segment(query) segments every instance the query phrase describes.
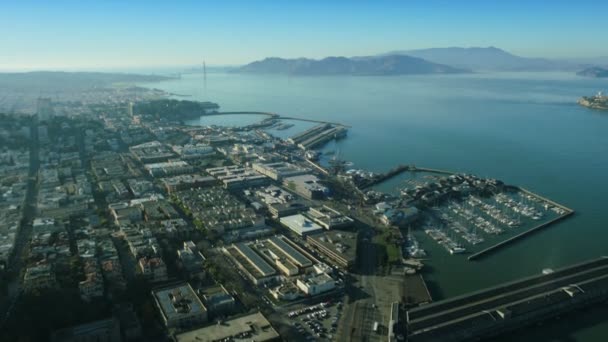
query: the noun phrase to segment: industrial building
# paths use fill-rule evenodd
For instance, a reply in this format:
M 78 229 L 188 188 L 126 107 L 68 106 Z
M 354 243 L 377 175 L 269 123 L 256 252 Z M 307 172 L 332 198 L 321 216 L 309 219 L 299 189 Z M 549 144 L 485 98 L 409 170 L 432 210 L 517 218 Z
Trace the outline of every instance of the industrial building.
M 225 254 L 232 258 L 237 265 L 248 277 L 255 285 L 263 284 L 277 279 L 277 273 L 274 268 L 269 265 L 264 259 L 245 243 L 236 243 L 222 249 Z
M 158 141 L 152 141 L 150 142 L 144 143 L 135 146 L 131 146 L 129 149 L 134 158 L 145 164 L 146 163 L 153 163 L 164 162 L 176 156 L 167 146 L 163 144 Z
M 207 322 L 207 310 L 188 282 L 151 291 L 164 323 L 167 328 L 188 329 Z
M 161 177 L 177 175 L 191 173 L 195 171 L 194 167 L 190 165 L 185 161 L 179 160 L 181 161 L 172 161 L 156 163 L 149 164 L 145 164 L 144 168 L 145 168 L 152 177 Z
M 321 184 L 319 180 L 315 175 L 309 174 L 306 174 L 297 176 L 287 177 L 283 179 L 283 185 L 289 189 L 308 199 L 322 199 L 326 197 L 330 192 L 329 188 Z
M 183 160 L 191 160 L 205 158 L 215 155 L 215 151 L 214 148 L 206 144 L 202 144 L 189 144 L 182 146 L 176 145 L 172 147 L 173 151 L 179 155 Z
M 608 298 L 608 256 L 597 259 L 507 283 L 494 287 L 411 309 L 407 313 L 408 341 L 467 341 L 488 338 L 560 315 L 570 311 L 604 301 Z
M 207 186 L 211 186 L 217 183 L 217 181 L 214 177 L 208 176 L 186 174 L 188 175 L 180 175 L 172 177 L 162 179 L 162 183 L 165 188 L 169 194 L 179 191 L 189 189 Z
M 283 178 L 288 177 L 296 176 L 305 174 L 310 173 L 310 169 L 303 168 L 290 163 L 284 162 L 277 162 L 273 163 L 253 163 L 252 168 L 259 173 L 268 177 L 276 181 L 281 181 Z
M 309 209 L 306 213 L 306 215 L 318 224 L 327 229 L 332 229 L 343 228 L 351 226 L 355 222 L 351 218 L 344 215 L 334 209 L 324 205 L 320 207 L 313 207 Z
M 177 342 L 206 342 L 229 341 L 252 341 L 261 342 L 280 341 L 280 336 L 263 314 L 260 312 L 221 322 L 223 324 L 217 324 L 176 335 L 175 338 Z
M 322 233 L 308 236 L 307 241 L 310 246 L 329 258 L 336 266 L 341 267 L 345 269 L 349 269 L 355 265 L 357 253 L 357 234 L 352 232 L 340 231 L 328 231 Z
M 275 266 L 282 274 L 288 277 L 299 274 L 306 268 L 313 266 L 313 262 L 310 257 L 305 256 L 303 251 L 299 251 L 295 244 L 285 237 L 281 235 L 278 235 L 265 240 L 259 241 L 250 245 L 271 264 Z
M 269 184 L 270 179 L 262 175 L 250 168 L 233 165 L 234 166 L 219 167 L 206 169 L 206 172 L 223 183 L 226 189 L 238 189 Z

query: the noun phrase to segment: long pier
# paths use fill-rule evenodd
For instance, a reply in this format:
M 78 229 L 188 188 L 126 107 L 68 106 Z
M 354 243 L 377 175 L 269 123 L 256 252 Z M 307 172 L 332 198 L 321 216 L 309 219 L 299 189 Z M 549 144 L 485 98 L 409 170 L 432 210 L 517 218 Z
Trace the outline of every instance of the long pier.
M 538 198 L 564 210 L 565 210 L 565 213 L 549 221 L 545 222 L 512 237 L 469 256 L 467 260 L 476 260 L 493 252 L 524 237 L 539 231 L 551 225 L 567 218 L 574 214 L 574 210 L 553 201 L 523 188 L 514 186 L 509 186 L 509 187 Z
M 231 115 L 265 115 L 275 119 L 308 122 L 323 124 L 329 124 L 341 127 L 350 128 L 351 126 L 346 125 L 339 123 L 329 121 L 309 119 L 290 116 L 284 116 L 277 113 L 268 112 L 260 111 L 230 111 L 228 112 L 216 112 L 208 113 L 202 116 L 208 116 Z
M 378 175 L 366 182 L 358 186 L 362 190 L 383 182 L 406 171 L 411 170 L 415 170 L 415 167 L 401 164 L 385 173 Z
M 478 340 L 489 338 L 552 318 L 571 311 L 605 301 L 608 297 L 608 257 L 600 258 L 558 269 L 552 273 L 536 275 L 475 292 L 417 307 L 407 312 L 408 341 L 418 342 L 435 341 L 447 341 L 452 342 Z

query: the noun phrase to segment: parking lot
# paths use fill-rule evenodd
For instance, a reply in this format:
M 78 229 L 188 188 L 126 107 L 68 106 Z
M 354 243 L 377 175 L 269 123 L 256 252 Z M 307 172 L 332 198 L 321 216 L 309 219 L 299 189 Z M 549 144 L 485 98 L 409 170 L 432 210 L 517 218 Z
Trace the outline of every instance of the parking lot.
M 326 302 L 292 311 L 286 315 L 292 321 L 292 325 L 305 340 L 312 341 L 333 341 L 342 311 L 342 301 Z

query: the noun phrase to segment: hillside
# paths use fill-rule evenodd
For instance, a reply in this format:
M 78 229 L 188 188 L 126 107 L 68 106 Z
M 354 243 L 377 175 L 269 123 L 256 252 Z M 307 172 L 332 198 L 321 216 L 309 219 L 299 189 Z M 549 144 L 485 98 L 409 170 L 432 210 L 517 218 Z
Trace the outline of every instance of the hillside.
M 459 68 L 464 68 L 474 70 L 522 71 L 566 70 L 573 67 L 572 63 L 565 61 L 557 61 L 541 58 L 531 58 L 521 57 L 495 47 L 472 47 L 468 48 L 456 47 L 450 47 L 446 48 L 435 48 L 415 50 L 394 51 L 383 55 L 406 55 L 421 58 L 436 63 L 444 64 Z
M 604 78 L 608 77 L 608 69 L 599 67 L 590 67 L 585 69 L 578 72 L 577 71 L 577 75 L 586 77 L 597 78 Z
M 250 73 L 267 73 L 301 75 L 395 75 L 418 74 L 447 74 L 468 72 L 468 70 L 430 62 L 423 59 L 409 56 L 397 55 L 391 55 L 389 56 L 359 57 L 348 58 L 344 57 L 329 57 L 319 60 L 303 58 L 295 59 L 284 59 L 275 57 L 253 62 L 235 70 L 235 72 Z

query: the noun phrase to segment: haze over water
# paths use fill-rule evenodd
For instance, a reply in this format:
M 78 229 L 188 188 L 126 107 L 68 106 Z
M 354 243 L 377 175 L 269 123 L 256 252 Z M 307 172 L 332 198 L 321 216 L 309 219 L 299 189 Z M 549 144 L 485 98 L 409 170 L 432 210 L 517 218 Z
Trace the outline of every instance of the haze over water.
M 338 143 L 341 158 L 354 162 L 355 168 L 383 171 L 401 163 L 468 173 L 500 179 L 508 184 L 519 185 L 576 210 L 575 216 L 518 242 L 478 262 L 468 262 L 464 256 L 452 256 L 431 242 L 422 245 L 431 254 L 427 264 L 430 270 L 425 275 L 435 299 L 454 296 L 521 277 L 540 273 L 543 268 L 555 268 L 608 254 L 608 233 L 604 223 L 608 221 L 605 199 L 608 193 L 608 114 L 580 107 L 575 103 L 578 97 L 608 89 L 608 82 L 600 79 L 585 79 L 569 73 L 491 73 L 487 74 L 377 77 L 292 77 L 272 75 L 249 75 L 222 73 L 208 73 L 206 90 L 200 74 L 183 75 L 182 79 L 142 85 L 193 96 L 184 99 L 211 101 L 219 104 L 222 111 L 267 111 L 289 116 L 334 121 L 352 126 L 346 138 Z M 573 322 L 578 328 L 570 337 L 580 341 L 599 340 L 608 334 L 608 322 Z M 558 330 L 541 329 L 533 339 L 564 337 Z M 278 131 L 283 137 L 309 126 L 299 125 L 287 131 Z

